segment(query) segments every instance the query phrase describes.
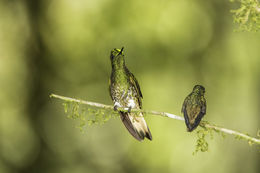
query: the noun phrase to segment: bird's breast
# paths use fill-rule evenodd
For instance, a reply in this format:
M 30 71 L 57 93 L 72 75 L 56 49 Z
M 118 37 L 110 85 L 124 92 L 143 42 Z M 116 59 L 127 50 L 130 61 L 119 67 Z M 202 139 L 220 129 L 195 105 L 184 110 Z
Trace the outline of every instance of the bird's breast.
M 128 107 L 135 108 L 136 106 L 135 100 L 131 98 L 131 99 L 128 100 L 127 105 Z

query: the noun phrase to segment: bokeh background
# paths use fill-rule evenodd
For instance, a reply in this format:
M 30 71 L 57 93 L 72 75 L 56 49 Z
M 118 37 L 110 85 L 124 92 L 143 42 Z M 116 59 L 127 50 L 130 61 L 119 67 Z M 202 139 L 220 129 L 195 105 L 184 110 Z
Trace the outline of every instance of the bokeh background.
M 113 119 L 101 126 L 92 126 L 82 133 L 76 128 L 72 120 L 66 118 L 61 101 L 49 98 L 49 94 L 54 93 L 112 105 L 108 91 L 108 80 L 111 71 L 109 55 L 111 49 L 125 46 L 126 64 L 139 80 L 144 97 L 143 103 L 144 109 L 170 112 L 179 115 L 183 100 L 191 91 L 195 84 L 205 85 L 208 108 L 205 120 L 233 129 L 255 135 L 260 126 L 260 48 L 260 34 L 249 32 L 234 32 L 235 27 L 230 10 L 236 6 L 228 1 L 213 0 L 209 1 L 197 0 L 152 0 L 148 1 L 92 0 L 0 0 L 0 168 L 0 173 L 57 173 L 134 172 L 138 173 L 147 172 L 192 172 L 197 173 L 202 172 L 255 173 L 260 171 L 260 150 L 255 146 L 250 147 L 245 141 L 235 140 L 231 135 L 224 138 L 214 134 L 214 139 L 209 141 L 209 152 L 192 155 L 196 144 L 196 133 L 187 133 L 183 122 L 156 116 L 147 116 L 146 120 L 150 127 L 153 137 L 153 141 L 138 142 L 128 133 L 119 118 Z

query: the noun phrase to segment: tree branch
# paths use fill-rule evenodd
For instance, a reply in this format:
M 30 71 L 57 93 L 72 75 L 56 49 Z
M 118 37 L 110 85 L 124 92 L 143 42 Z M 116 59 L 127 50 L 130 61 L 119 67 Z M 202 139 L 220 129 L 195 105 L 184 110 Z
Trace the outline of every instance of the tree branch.
M 253 137 L 247 134 L 225 128 L 215 125 L 213 125 L 207 122 L 204 121 L 200 123 L 200 126 L 204 128 L 211 129 L 217 132 L 223 132 L 221 133 L 232 135 L 236 137 L 237 138 L 246 140 L 250 143 L 248 144 L 256 144 L 260 145 L 260 139 Z M 73 102 L 90 106 L 99 108 L 112 110 L 115 108 L 112 106 L 99 103 L 93 102 L 77 99 L 72 98 L 53 94 L 50 95 L 51 98 L 55 98 L 66 101 L 71 102 Z M 141 112 L 147 114 L 157 115 L 174 119 L 184 121 L 184 118 L 180 116 L 169 113 L 156 111 L 147 110 L 131 109 L 131 112 Z M 119 112 L 120 111 L 128 112 L 128 108 L 118 108 Z

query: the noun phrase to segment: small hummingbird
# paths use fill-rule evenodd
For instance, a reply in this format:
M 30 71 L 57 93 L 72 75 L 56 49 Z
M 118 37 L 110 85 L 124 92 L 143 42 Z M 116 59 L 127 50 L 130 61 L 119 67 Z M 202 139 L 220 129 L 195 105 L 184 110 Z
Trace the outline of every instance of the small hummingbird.
M 109 87 L 110 95 L 114 103 L 114 110 L 120 107 L 128 107 L 128 112 L 119 111 L 121 119 L 127 129 L 132 136 L 141 142 L 145 137 L 152 141 L 152 136 L 150 131 L 143 117 L 142 113 L 135 113 L 131 112 L 131 108 L 138 109 L 142 109 L 142 103 L 141 99 L 143 97 L 137 80 L 133 74 L 129 71 L 125 64 L 124 54 L 123 51 L 124 47 L 121 49 L 112 49 L 110 57 L 112 67 L 112 71 L 109 82 Z
M 199 124 L 201 120 L 206 113 L 206 101 L 204 97 L 205 92 L 205 88 L 203 86 L 199 85 L 195 85 L 192 92 L 185 98 L 182 108 L 181 112 L 184 114 L 185 122 L 187 127 L 187 131 L 190 132 L 194 130 Z

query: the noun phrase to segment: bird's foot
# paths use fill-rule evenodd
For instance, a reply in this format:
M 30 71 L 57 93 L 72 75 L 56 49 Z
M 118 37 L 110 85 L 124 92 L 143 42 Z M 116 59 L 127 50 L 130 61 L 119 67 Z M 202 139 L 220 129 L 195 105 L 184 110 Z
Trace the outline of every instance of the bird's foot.
M 118 106 L 116 104 L 114 107 L 114 111 L 117 111 L 118 110 Z
M 120 103 L 116 102 L 115 101 L 114 107 L 114 111 L 117 111 L 119 107 L 121 107 Z
M 130 113 L 132 108 L 133 107 L 129 107 L 128 109 L 128 113 Z

